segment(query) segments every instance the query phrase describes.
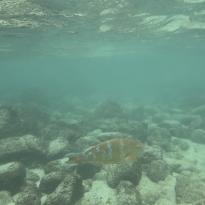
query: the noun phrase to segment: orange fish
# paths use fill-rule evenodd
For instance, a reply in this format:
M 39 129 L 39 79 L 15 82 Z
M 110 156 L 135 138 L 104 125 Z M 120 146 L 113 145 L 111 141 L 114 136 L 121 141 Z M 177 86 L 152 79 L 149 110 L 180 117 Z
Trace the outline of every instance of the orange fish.
M 120 163 L 124 161 L 133 161 L 138 159 L 142 153 L 143 149 L 143 144 L 138 141 L 135 140 L 130 138 L 118 139 L 120 138 L 116 138 L 114 139 L 108 140 L 100 143 L 96 145 L 90 147 L 84 151 L 78 154 L 74 155 L 70 157 L 68 162 L 79 164 L 89 163 L 102 165 L 105 164 L 113 164 Z

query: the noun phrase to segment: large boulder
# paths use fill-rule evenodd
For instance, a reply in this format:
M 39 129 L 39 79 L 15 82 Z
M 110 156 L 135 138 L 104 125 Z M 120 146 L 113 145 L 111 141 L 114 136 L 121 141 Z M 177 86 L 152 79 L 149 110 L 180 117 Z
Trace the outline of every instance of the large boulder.
M 0 165 L 0 190 L 7 190 L 13 192 L 14 192 L 18 191 L 20 187 L 24 184 L 26 174 L 26 170 L 22 163 L 16 162 L 11 162 L 6 164 Z
M 1 162 L 18 161 L 26 161 L 31 162 L 36 160 L 39 161 L 44 159 L 45 157 L 45 153 L 39 142 L 38 138 L 32 135 L 24 135 L 26 136 L 8 138 L 6 139 L 1 139 L 0 142 L 0 158 Z

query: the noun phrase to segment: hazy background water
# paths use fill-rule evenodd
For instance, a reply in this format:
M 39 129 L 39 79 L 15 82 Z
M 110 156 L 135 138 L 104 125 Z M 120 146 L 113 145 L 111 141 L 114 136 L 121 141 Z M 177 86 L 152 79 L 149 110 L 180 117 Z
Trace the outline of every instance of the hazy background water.
M 79 55 L 62 57 L 58 56 L 29 56 L 11 57 L 1 62 L 0 68 L 1 72 L 0 79 L 0 84 L 1 98 L 17 100 L 20 96 L 28 94 L 28 98 L 32 94 L 38 98 L 39 92 L 47 97 L 58 100 L 67 97 L 75 97 L 83 99 L 102 100 L 110 99 L 115 100 L 136 100 L 140 102 L 145 102 L 149 103 L 153 101 L 172 102 L 178 99 L 179 100 L 184 97 L 189 97 L 203 96 L 205 88 L 204 80 L 205 72 L 204 68 L 205 60 L 202 51 L 194 46 L 191 48 L 173 46 L 172 42 L 166 42 L 166 45 L 156 47 L 151 43 L 146 44 L 143 49 L 142 45 L 138 46 L 137 42 L 133 42 L 135 53 L 127 54 L 125 50 L 118 55 L 113 54 L 89 57 Z
M 161 4 L 150 4 L 139 1 L 140 7 L 132 1 L 122 1 L 119 7 L 119 2 L 115 1 L 108 3 L 104 2 L 104 6 L 95 9 L 96 13 L 92 13 L 92 10 L 86 9 L 89 4 L 71 2 L 74 7 L 70 7 L 61 0 L 58 5 L 53 1 L 50 3 L 45 0 L 42 5 L 39 1 L 31 1 L 31 6 L 39 4 L 39 8 L 46 12 L 50 22 L 49 28 L 40 25 L 38 29 L 20 27 L 12 28 L 2 27 L 0 38 L 1 42 L 0 60 L 0 92 L 2 101 L 17 101 L 21 99 L 35 101 L 43 95 L 50 100 L 58 101 L 64 98 L 74 98 L 100 100 L 110 99 L 120 101 L 134 101 L 147 103 L 158 102 L 173 103 L 185 98 L 200 98 L 204 96 L 204 76 L 205 72 L 204 68 L 205 62 L 204 56 L 203 21 L 199 10 L 204 6 L 203 1 L 192 5 L 190 2 L 171 4 L 168 10 L 162 10 Z M 161 18 L 166 14 L 168 19 L 163 25 L 169 25 L 171 18 L 180 18 L 175 22 L 183 22 L 186 16 L 192 16 L 194 20 L 190 19 L 190 25 L 185 22 L 168 29 L 169 33 L 165 32 L 157 36 L 151 32 L 160 25 L 152 23 L 148 31 L 143 27 L 143 33 L 140 28 L 134 29 L 131 19 L 126 20 L 128 14 L 133 14 L 137 11 L 149 12 L 150 17 Z M 117 13 L 116 21 L 111 21 L 113 25 L 111 32 L 102 29 L 98 32 L 98 20 L 103 18 L 107 15 L 115 15 L 116 8 L 121 12 L 122 19 L 118 18 L 121 13 Z M 75 22 L 66 24 L 64 11 L 74 12 L 69 18 L 74 17 Z M 121 21 L 122 27 L 128 29 L 121 32 L 117 26 Z M 62 23 L 66 27 L 63 29 L 54 27 Z M 190 30 L 180 32 L 183 27 Z M 30 19 L 21 11 L 23 17 Z M 111 9 L 115 5 L 114 10 L 109 10 L 109 5 Z M 146 22 L 146 19 L 141 19 L 141 22 Z M 16 15 L 11 18 L 17 18 L 21 19 Z M 68 10 L 64 10 L 66 5 L 68 6 Z M 142 13 L 145 17 L 148 13 Z M 69 30 L 70 26 L 73 30 Z

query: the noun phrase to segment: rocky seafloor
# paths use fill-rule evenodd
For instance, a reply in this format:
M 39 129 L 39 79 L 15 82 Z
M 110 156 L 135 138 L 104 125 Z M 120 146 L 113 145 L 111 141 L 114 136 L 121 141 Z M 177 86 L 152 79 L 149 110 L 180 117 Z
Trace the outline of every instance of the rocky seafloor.
M 120 205 L 205 205 L 205 107 L 205 103 L 184 106 L 180 105 L 140 105 L 136 103 L 122 104 L 108 101 L 100 104 L 84 104 L 77 102 L 66 104 L 59 109 L 49 109 L 39 105 L 18 103 L 10 105 L 4 103 L 0 105 L 0 205 Z M 85 164 L 74 167 L 66 162 L 70 153 L 78 152 L 92 145 L 108 139 L 129 136 L 138 139 L 144 143 L 144 152 L 140 160 L 130 163 L 113 164 L 100 167 L 89 164 Z

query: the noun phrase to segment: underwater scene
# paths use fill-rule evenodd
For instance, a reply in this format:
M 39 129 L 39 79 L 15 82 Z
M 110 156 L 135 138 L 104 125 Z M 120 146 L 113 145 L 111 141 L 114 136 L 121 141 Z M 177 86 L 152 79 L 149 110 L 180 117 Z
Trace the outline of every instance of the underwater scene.
M 205 0 L 0 0 L 0 205 L 205 205 Z

